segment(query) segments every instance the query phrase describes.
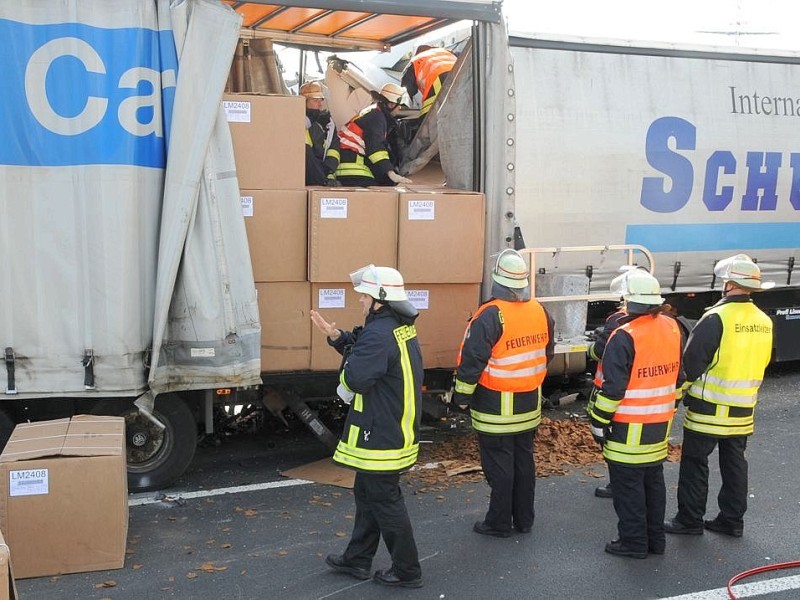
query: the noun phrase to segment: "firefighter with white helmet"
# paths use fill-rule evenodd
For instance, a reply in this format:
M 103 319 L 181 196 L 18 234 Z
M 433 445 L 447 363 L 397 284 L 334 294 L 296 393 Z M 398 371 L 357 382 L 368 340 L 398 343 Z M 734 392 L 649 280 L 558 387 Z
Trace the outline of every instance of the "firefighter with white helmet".
M 298 93 L 306 99 L 306 132 L 305 136 L 306 148 L 306 185 L 336 185 L 335 174 L 340 158 L 338 132 L 329 112 L 325 108 L 325 87 L 320 81 L 311 81 L 302 85 Z
M 397 171 L 397 166 L 401 157 L 392 155 L 391 144 L 397 125 L 395 118 L 403 105 L 407 105 L 408 100 L 402 87 L 394 83 L 386 83 L 379 91 L 372 91 L 374 103 L 366 108 L 344 125 L 339 133 L 340 149 L 340 162 L 335 176 L 343 185 L 354 186 L 362 186 L 408 184 L 411 180 L 401 176 Z
M 759 265 L 746 254 L 738 254 L 716 263 L 714 274 L 723 281 L 723 298 L 706 311 L 693 330 L 684 353 L 687 392 L 683 400 L 686 410 L 677 496 L 678 508 L 676 516 L 666 523 L 667 532 L 676 534 L 701 535 L 705 529 L 735 537 L 742 537 L 748 494 L 748 465 L 745 455 L 748 437 L 754 433 L 754 411 L 766 367 L 770 361 L 773 343 L 773 325 L 771 319 L 752 302 L 751 293 L 773 287 L 775 282 L 763 282 Z M 718 445 L 722 485 L 718 497 L 719 512 L 713 520 L 704 520 L 708 491 L 708 457 Z
M 418 313 L 406 296 L 402 275 L 395 268 L 370 265 L 349 274 L 365 315 L 365 325 L 346 332 L 327 322 L 315 309 L 310 312 L 315 326 L 328 336 L 328 343 L 344 356 L 337 393 L 350 406 L 341 439 L 333 457 L 334 461 L 356 471 L 354 486 L 356 513 L 351 539 L 343 554 L 328 555 L 325 562 L 335 570 L 360 579 L 372 578 L 379 584 L 404 587 L 421 587 L 423 583 L 417 549 L 412 528 L 399 483 L 400 474 L 410 469 L 416 462 L 419 448 L 423 371 L 422 357 L 414 323 Z M 371 564 L 382 536 L 392 559 L 392 567 L 371 574 Z
M 612 280 L 611 291 L 623 294 L 626 316 L 609 337 L 601 358 L 602 380 L 590 413 L 592 436 L 600 443 L 609 470 L 614 507 L 618 517 L 618 538 L 605 545 L 605 551 L 614 555 L 636 558 L 646 558 L 648 553 L 663 554 L 665 550 L 665 534 L 663 521 L 666 507 L 666 491 L 663 473 L 663 463 L 668 453 L 668 439 L 675 410 L 677 391 L 683 381 L 681 363 L 683 333 L 676 319 L 669 315 L 657 279 L 646 270 L 633 269 Z
M 493 282 L 491 299 L 480 306 L 469 322 L 460 348 L 452 402 L 464 408 L 469 405 L 472 425 L 477 433 L 483 470 L 491 489 L 489 507 L 484 519 L 475 523 L 473 529 L 477 534 L 508 538 L 514 528 L 521 533 L 530 532 L 534 522 L 535 471 L 533 449 L 535 432 L 541 420 L 541 385 L 546 375 L 547 365 L 554 355 L 553 321 L 540 303 L 530 298 L 529 269 L 525 259 L 515 250 L 505 249 L 493 261 L 491 275 Z

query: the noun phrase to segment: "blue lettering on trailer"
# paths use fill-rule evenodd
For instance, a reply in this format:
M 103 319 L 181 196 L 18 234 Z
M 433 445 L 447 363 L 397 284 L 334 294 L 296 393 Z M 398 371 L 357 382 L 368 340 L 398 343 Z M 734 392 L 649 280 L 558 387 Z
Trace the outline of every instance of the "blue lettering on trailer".
M 166 163 L 166 150 L 177 76 L 177 57 L 172 32 L 138 28 L 105 29 L 73 23 L 35 25 L 0 19 L 0 38 L 7 41 L 0 49 L 4 80 L 0 90 L 0 128 L 5 138 L 0 147 L 0 164 L 27 166 L 61 166 L 111 164 L 163 168 Z
M 700 251 L 735 249 L 770 249 L 795 247 L 800 236 L 800 223 L 729 223 L 639 224 L 626 226 L 626 243 L 643 245 L 657 252 Z M 657 213 L 673 213 L 685 208 L 693 192 L 694 170 L 692 161 L 678 151 L 696 151 L 696 127 L 685 119 L 670 116 L 656 119 L 648 129 L 645 146 L 646 157 L 649 164 L 665 176 L 643 177 L 640 203 L 644 208 Z M 745 189 L 738 204 L 734 202 L 735 186 L 725 184 L 725 177 L 737 173 L 737 159 L 730 150 L 715 150 L 707 159 L 701 200 L 708 212 L 738 211 L 742 213 L 776 211 L 780 200 L 777 189 L 779 172 L 783 164 L 783 154 L 778 152 L 747 151 L 745 159 L 747 174 Z M 783 199 L 796 211 L 800 211 L 800 153 L 790 153 L 788 163 L 791 173 L 791 183 L 787 199 Z

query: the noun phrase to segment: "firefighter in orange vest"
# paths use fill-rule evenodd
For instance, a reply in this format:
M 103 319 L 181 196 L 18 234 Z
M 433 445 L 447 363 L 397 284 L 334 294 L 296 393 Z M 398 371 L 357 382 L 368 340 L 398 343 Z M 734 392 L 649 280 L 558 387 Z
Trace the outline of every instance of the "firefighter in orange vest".
M 447 76 L 456 63 L 457 57 L 447 49 L 423 45 L 416 49 L 415 55 L 408 63 L 402 75 L 401 84 L 406 90 L 410 98 L 414 98 L 418 92 L 421 96 L 421 108 L 419 112 L 419 117 L 424 117 L 432 108 Z
M 509 537 L 513 528 L 522 533 L 530 533 L 534 520 L 535 467 L 533 453 L 534 436 L 541 419 L 541 386 L 554 351 L 553 321 L 539 302 L 530 298 L 529 273 L 525 259 L 516 250 L 506 249 L 499 254 L 492 269 L 492 299 L 481 305 L 469 323 L 461 345 L 452 401 L 463 408 L 470 406 L 472 425 L 477 433 L 483 470 L 491 489 L 489 508 L 484 519 L 475 523 L 473 529 L 476 533 L 498 537 Z
M 406 101 L 404 90 L 398 84 L 386 83 L 379 92 L 372 92 L 375 103 L 369 106 L 343 126 L 339 132 L 340 152 L 340 160 L 336 173 L 336 179 L 344 186 L 390 186 L 402 183 L 407 184 L 413 182 L 397 173 L 397 167 L 400 157 L 391 155 L 391 138 L 396 128 L 396 116 Z
M 447 49 L 422 45 L 417 48 L 415 55 L 407 64 L 401 77 L 401 84 L 407 91 L 409 98 L 414 99 L 416 95 L 420 95 L 420 109 L 416 117 L 403 119 L 399 123 L 399 136 L 404 147 L 411 143 L 426 116 L 432 109 L 441 90 L 446 78 L 455 65 L 457 57 Z
M 618 517 L 618 539 L 606 544 L 605 551 L 615 555 L 634 558 L 646 558 L 648 553 L 663 554 L 665 550 L 665 533 L 663 521 L 666 507 L 666 491 L 663 473 L 663 463 L 668 453 L 668 439 L 676 406 L 678 390 L 683 382 L 681 355 L 683 340 L 682 330 L 675 318 L 666 313 L 669 309 L 661 296 L 659 282 L 646 270 L 631 270 L 612 280 L 612 291 L 624 290 L 625 310 L 631 319 L 619 326 L 610 336 L 601 361 L 603 381 L 590 414 L 592 434 L 602 446 L 613 490 L 613 504 Z

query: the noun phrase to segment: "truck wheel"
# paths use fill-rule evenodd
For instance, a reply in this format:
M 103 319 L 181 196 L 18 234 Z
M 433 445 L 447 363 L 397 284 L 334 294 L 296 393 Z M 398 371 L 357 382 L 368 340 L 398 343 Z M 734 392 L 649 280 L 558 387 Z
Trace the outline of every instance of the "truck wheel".
M 161 430 L 135 407 L 129 404 L 123 408 L 112 401 L 99 403 L 93 413 L 123 416 L 126 422 L 127 470 L 129 491 L 145 491 L 165 488 L 172 484 L 186 469 L 193 459 L 197 443 L 197 426 L 193 413 L 182 398 L 174 395 L 158 396 L 155 403 L 154 416 L 165 425 L 165 429 Z

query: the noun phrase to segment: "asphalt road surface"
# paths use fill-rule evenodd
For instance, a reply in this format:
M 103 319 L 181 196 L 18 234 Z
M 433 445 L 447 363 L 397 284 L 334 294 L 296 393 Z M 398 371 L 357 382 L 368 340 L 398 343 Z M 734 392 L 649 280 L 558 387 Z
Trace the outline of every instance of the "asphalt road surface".
M 472 524 L 483 517 L 489 490 L 484 482 L 451 485 L 423 493 L 406 482 L 404 489 L 422 560 L 425 587 L 416 590 L 392 589 L 331 572 L 322 561 L 329 552 L 342 552 L 350 535 L 354 510 L 352 494 L 347 489 L 286 479 L 279 472 L 327 456 L 321 444 L 304 433 L 242 434 L 218 447 L 201 447 L 191 468 L 177 486 L 158 494 L 131 495 L 127 561 L 124 569 L 17 581 L 20 597 L 70 599 L 360 599 L 402 598 L 461 599 L 615 599 L 726 600 L 725 586 L 731 577 L 753 567 L 800 560 L 800 401 L 800 364 L 771 369 L 760 396 L 755 434 L 749 441 L 750 495 L 744 538 L 736 539 L 708 532 L 698 537 L 668 537 L 667 554 L 636 561 L 604 554 L 604 543 L 616 536 L 616 518 L 611 502 L 592 496 L 598 480 L 586 476 L 587 468 L 537 481 L 536 520 L 532 533 L 504 539 L 487 538 L 471 532 Z M 800 599 L 800 569 L 774 571 L 747 580 L 735 588 L 738 598 Z M 676 511 L 677 464 L 665 464 L 669 517 Z M 708 516 L 715 516 L 719 480 L 715 454 L 711 457 L 712 472 Z M 382 545 L 372 568 L 386 568 L 391 563 Z M 442 434 L 428 428 L 425 436 L 435 444 Z M 680 416 L 673 429 L 673 441 L 681 441 Z M 592 470 L 603 472 L 602 463 Z

